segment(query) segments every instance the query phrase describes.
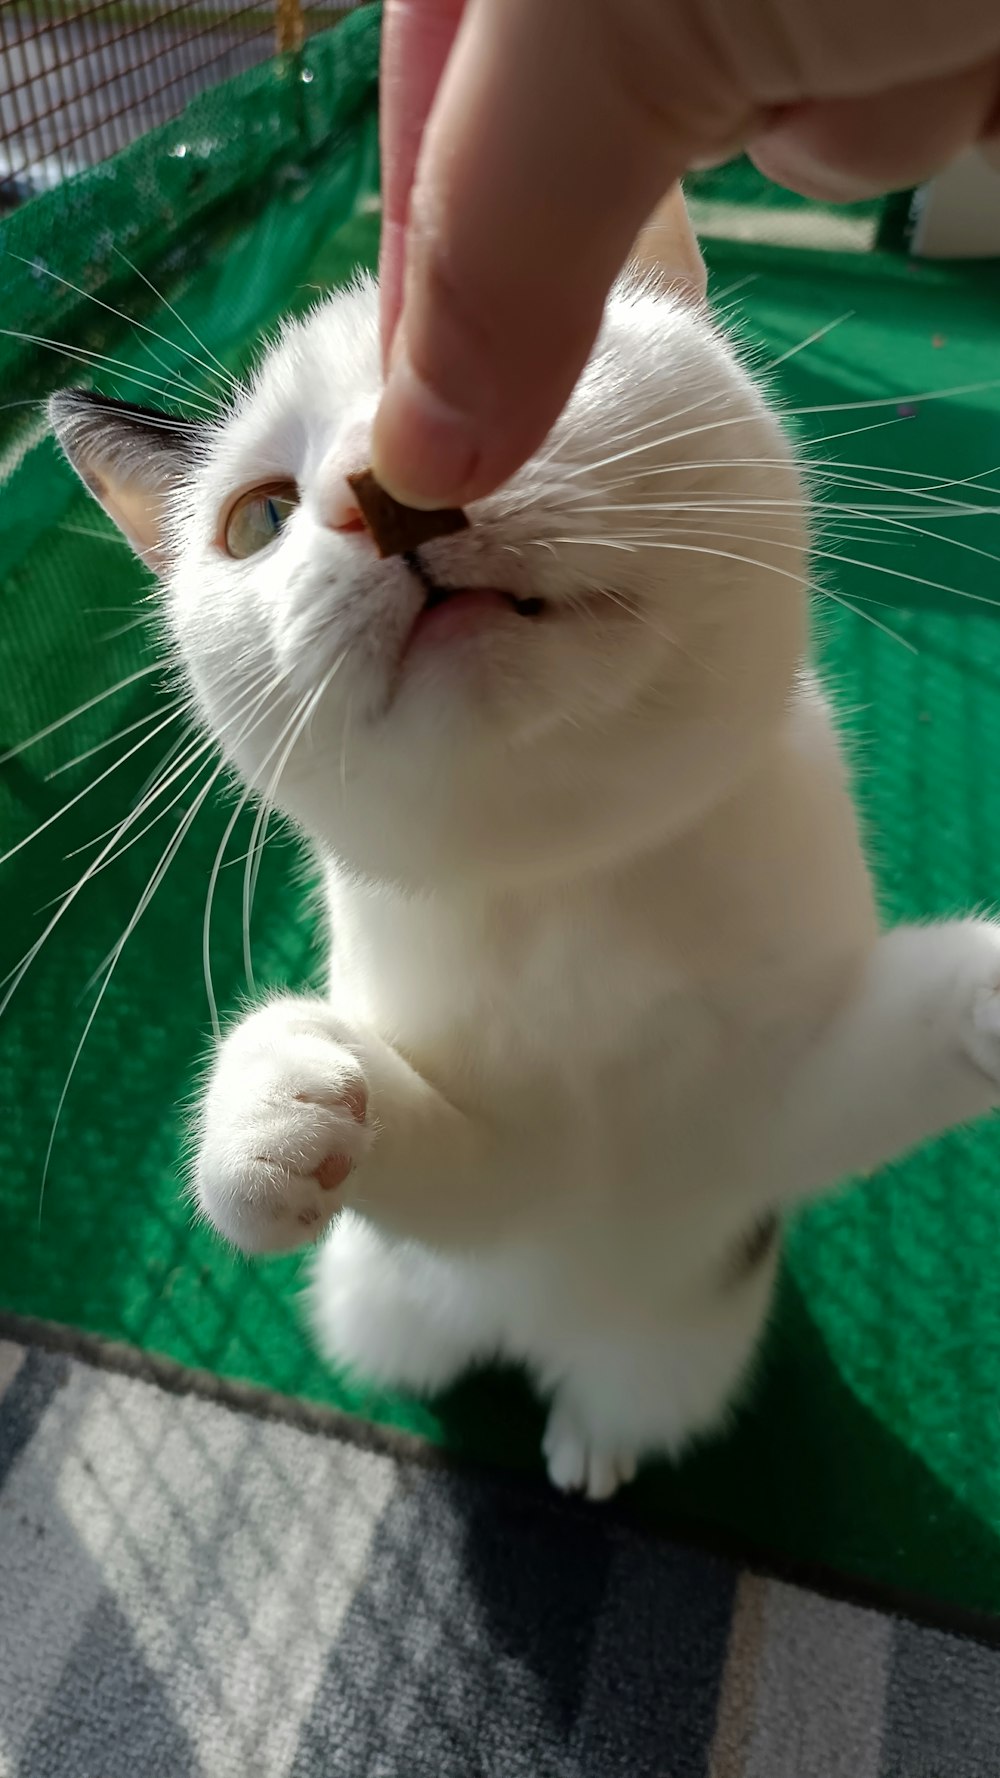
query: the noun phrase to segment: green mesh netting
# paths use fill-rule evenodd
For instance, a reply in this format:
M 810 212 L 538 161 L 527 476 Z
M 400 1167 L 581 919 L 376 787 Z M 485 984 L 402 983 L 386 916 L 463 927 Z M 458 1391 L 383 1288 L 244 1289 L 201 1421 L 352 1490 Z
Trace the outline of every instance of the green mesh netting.
M 40 1206 L 46 1151 L 67 1072 L 94 1003 L 93 973 L 124 934 L 193 790 L 146 832 L 137 821 L 46 942 L 0 1020 L 0 1304 L 96 1330 L 214 1370 L 346 1406 L 506 1464 L 535 1465 L 541 1415 L 516 1378 L 476 1380 L 434 1408 L 390 1399 L 331 1378 L 308 1351 L 297 1306 L 302 1260 L 245 1265 L 192 1225 L 181 1192 L 184 1120 L 206 1044 L 208 1021 L 201 955 L 206 886 L 233 800 L 218 794 L 203 808 L 121 955 L 67 1090 Z M 1000 1607 L 1000 1132 L 987 1126 L 950 1139 L 801 1219 L 791 1233 L 776 1321 L 753 1401 L 726 1440 L 641 1479 L 635 1501 L 649 1515 L 972 1605 Z M 263 329 L 376 255 L 376 16 L 365 11 L 292 58 L 247 75 L 196 102 L 181 119 L 3 224 L 3 325 L 118 359 L 99 373 L 100 387 L 142 399 L 141 379 L 178 374 L 209 390 L 184 323 L 228 367 L 243 364 Z M 58 458 L 34 402 L 58 381 L 87 380 L 89 368 L 10 337 L 0 343 L 0 549 L 0 750 L 13 746 L 120 682 L 121 689 L 0 766 L 0 849 L 12 848 L 3 868 L 0 975 L 15 967 L 176 738 L 169 692 L 146 667 L 157 658 L 144 575 Z M 996 901 L 1000 884 L 1000 627 L 995 614 L 1000 518 L 934 519 L 914 510 L 863 523 L 839 515 L 822 568 L 829 589 L 853 607 L 822 603 L 821 647 L 857 750 L 858 790 L 889 916 L 946 913 Z M 973 480 L 1000 462 L 1000 394 L 980 384 L 1000 373 L 998 268 L 928 269 L 883 256 L 805 254 L 716 243 L 710 253 L 714 291 L 766 363 L 792 352 L 775 376 L 822 460 L 873 464 L 872 478 L 934 494 L 992 503 Z M 318 961 L 293 844 L 278 832 L 268 846 L 256 896 L 252 957 L 258 984 L 305 981 Z M 245 989 L 240 904 L 249 819 L 233 831 L 216 893 L 211 957 L 219 1005 L 233 1010 Z M 829 498 L 900 504 L 895 494 L 831 483 Z M 153 337 L 76 295 L 73 284 L 124 310 Z M 969 393 L 931 401 L 914 395 L 969 386 Z

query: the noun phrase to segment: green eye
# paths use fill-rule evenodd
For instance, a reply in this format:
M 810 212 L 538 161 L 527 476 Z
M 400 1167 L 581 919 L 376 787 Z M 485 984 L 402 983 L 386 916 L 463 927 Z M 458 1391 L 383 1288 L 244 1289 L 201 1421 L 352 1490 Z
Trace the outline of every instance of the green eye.
M 279 534 L 300 500 L 295 483 L 288 482 L 248 491 L 237 500 L 226 519 L 224 531 L 224 548 L 232 559 L 242 560 L 252 556 L 269 546 Z

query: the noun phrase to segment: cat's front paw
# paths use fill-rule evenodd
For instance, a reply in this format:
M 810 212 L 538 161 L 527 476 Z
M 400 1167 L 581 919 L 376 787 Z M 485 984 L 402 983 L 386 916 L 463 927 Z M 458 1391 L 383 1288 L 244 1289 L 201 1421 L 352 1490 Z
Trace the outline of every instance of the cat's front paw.
M 285 1252 L 317 1238 L 340 1207 L 340 1186 L 372 1145 L 369 1089 L 363 1066 L 347 1035 L 320 1003 L 284 1000 L 263 1008 L 238 1026 L 223 1042 L 203 1105 L 194 1187 L 199 1209 L 223 1236 L 247 1253 Z

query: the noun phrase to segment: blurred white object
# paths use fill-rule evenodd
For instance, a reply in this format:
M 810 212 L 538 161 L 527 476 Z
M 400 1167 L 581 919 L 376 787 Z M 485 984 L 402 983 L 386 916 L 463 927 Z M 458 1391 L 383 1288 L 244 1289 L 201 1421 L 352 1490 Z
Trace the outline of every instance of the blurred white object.
M 917 192 L 915 202 L 915 223 L 910 250 L 916 255 L 929 258 L 973 258 L 1000 255 L 1000 173 L 995 148 L 988 159 L 983 150 L 970 150 Z

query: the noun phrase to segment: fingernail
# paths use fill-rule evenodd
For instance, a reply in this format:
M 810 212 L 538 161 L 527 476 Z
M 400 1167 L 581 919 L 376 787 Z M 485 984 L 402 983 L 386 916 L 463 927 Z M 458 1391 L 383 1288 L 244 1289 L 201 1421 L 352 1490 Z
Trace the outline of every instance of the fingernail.
M 463 505 L 463 495 L 481 456 L 472 418 L 451 406 L 426 385 L 414 369 L 403 343 L 394 349 L 384 393 L 374 422 L 372 440 L 372 466 L 379 483 L 402 504 L 425 509 Z

